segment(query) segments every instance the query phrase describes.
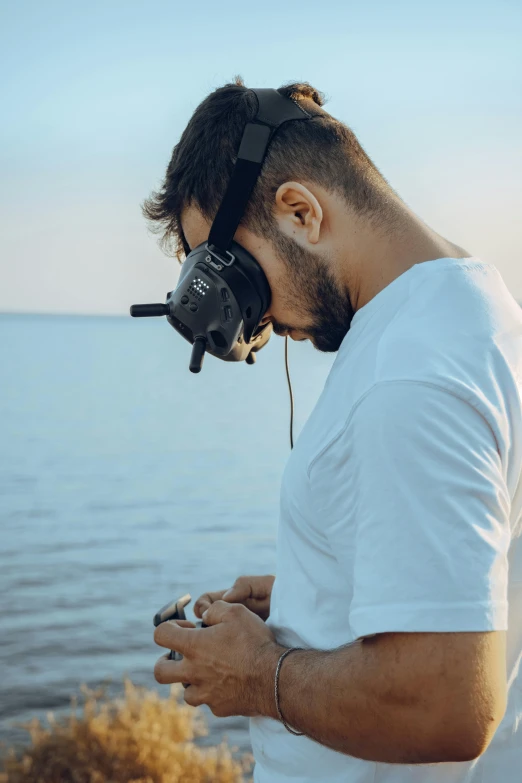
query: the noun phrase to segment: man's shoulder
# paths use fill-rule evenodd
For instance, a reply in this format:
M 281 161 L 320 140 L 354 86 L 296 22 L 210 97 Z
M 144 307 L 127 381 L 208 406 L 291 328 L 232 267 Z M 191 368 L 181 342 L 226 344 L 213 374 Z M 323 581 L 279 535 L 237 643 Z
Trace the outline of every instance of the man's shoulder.
M 516 418 L 520 410 L 520 396 L 522 392 L 522 310 L 511 295 L 495 267 L 474 258 L 461 260 L 457 263 L 438 264 L 419 271 L 406 299 L 397 303 L 397 309 L 379 321 L 379 312 L 361 339 L 353 340 L 339 363 L 331 382 L 337 392 L 336 397 L 330 396 L 330 416 L 337 416 L 346 423 L 362 399 L 376 386 L 398 384 L 392 399 L 408 401 L 412 384 L 419 387 L 414 391 L 417 403 L 423 388 L 429 397 L 431 388 L 443 389 L 475 407 L 495 429 L 506 427 L 508 415 Z M 362 410 L 368 411 L 371 407 L 367 403 Z
M 418 283 L 408 299 L 384 328 L 377 341 L 374 372 L 372 382 L 400 379 L 430 382 L 453 388 L 461 384 L 482 385 L 482 379 L 510 368 L 498 361 L 499 356 L 508 346 L 509 366 L 517 356 L 522 359 L 522 311 L 508 290 L 496 268 L 477 259 L 461 259 L 459 263 L 439 269 L 437 274 L 420 274 Z

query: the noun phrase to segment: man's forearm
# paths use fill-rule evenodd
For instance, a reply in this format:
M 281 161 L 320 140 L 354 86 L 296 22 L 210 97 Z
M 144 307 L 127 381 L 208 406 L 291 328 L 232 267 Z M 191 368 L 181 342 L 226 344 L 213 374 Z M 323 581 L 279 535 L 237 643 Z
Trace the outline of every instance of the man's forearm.
M 438 684 L 428 677 L 424 687 L 408 677 L 406 661 L 391 644 L 383 651 L 382 643 L 370 638 L 332 651 L 310 650 L 297 650 L 286 656 L 281 666 L 279 678 L 279 704 L 286 723 L 320 743 L 340 752 L 364 759 L 381 762 L 414 764 L 468 760 L 457 733 L 447 726 L 447 708 L 437 705 L 433 694 Z M 274 676 L 276 663 L 285 648 L 278 646 L 270 651 L 263 667 L 263 695 L 260 702 L 263 715 L 279 720 L 274 697 Z M 384 661 L 383 652 L 389 654 Z

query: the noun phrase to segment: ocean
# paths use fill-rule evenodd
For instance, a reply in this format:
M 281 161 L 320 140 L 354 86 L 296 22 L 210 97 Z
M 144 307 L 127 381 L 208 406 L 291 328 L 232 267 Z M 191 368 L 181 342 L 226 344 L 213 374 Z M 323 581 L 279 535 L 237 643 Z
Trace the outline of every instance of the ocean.
M 238 575 L 274 573 L 280 479 L 289 451 L 289 399 L 284 366 L 284 340 L 274 336 L 253 365 L 225 363 L 207 355 L 200 375 L 188 372 L 190 347 L 164 320 L 125 317 L 1 314 L 0 327 L 0 741 L 18 744 L 28 736 L 16 725 L 52 711 L 58 717 L 66 711 L 82 683 L 94 687 L 106 682 L 109 692 L 120 693 L 124 675 L 140 685 L 166 692 L 153 678 L 154 662 L 164 651 L 153 643 L 152 615 L 168 601 L 189 592 L 194 600 L 203 592 L 229 587 Z M 295 438 L 320 394 L 335 355 L 318 353 L 309 343 L 289 343 L 290 369 L 295 399 Z M 210 734 L 197 742 L 214 745 L 226 739 L 241 752 L 250 750 L 247 718 L 216 718 L 204 707 Z

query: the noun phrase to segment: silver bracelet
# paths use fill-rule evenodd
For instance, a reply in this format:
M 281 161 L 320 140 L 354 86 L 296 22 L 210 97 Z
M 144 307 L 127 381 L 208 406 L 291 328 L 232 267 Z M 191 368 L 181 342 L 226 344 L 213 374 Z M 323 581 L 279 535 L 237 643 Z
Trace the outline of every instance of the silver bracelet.
M 286 650 L 281 654 L 276 668 L 275 679 L 275 701 L 278 714 L 281 721 L 287 730 L 291 733 L 298 736 L 302 736 L 303 732 L 296 731 L 287 724 L 282 714 L 279 704 L 279 674 L 282 662 L 286 655 L 295 650 L 299 650 L 304 648 L 293 647 Z

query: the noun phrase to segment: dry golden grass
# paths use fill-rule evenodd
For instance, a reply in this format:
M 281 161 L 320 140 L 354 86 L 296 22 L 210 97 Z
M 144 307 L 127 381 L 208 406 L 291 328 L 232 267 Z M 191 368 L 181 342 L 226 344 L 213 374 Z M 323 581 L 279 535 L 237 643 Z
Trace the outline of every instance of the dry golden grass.
M 93 691 L 82 686 L 85 702 L 78 717 L 74 700 L 70 715 L 58 722 L 49 715 L 49 726 L 45 727 L 36 719 L 26 726 L 31 738 L 31 745 L 18 758 L 11 750 L 0 764 L 0 783 L 241 783 L 252 764 L 252 754 L 246 754 L 240 761 L 234 760 L 226 743 L 210 748 L 199 748 L 191 740 L 208 733 L 202 712 L 187 705 L 182 700 L 182 685 L 172 686 L 169 697 L 163 699 L 157 692 L 134 686 L 130 680 L 125 680 L 124 698 L 110 701 L 102 691 Z

